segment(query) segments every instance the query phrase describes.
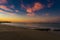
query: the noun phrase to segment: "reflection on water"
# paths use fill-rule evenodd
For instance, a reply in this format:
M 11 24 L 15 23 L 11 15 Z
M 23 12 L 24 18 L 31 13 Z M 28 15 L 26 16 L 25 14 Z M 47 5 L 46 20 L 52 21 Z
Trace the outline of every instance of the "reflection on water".
M 57 23 L 53 24 L 30 24 L 32 23 L 29 24 L 25 23 L 27 24 L 19 23 L 1 23 L 1 24 L 13 26 L 21 27 L 32 28 L 60 28 L 60 24 L 55 24 Z

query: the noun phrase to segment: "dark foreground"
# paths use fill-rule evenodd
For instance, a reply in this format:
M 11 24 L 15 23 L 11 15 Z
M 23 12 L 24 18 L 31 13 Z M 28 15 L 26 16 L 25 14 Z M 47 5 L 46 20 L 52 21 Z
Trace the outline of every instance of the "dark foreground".
M 0 25 L 0 40 L 60 40 L 60 32 L 47 31 L 41 31 L 28 29 L 16 27 L 9 26 L 3 25 L 4 26 Z

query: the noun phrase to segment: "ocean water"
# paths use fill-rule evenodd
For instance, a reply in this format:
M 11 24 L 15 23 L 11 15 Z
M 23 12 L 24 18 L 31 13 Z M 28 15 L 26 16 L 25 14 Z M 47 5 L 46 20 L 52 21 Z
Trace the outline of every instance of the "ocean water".
M 3 25 L 8 25 L 12 26 L 21 27 L 32 29 L 41 28 L 49 28 L 56 29 L 60 29 L 60 24 L 58 23 L 52 23 L 54 24 L 49 23 L 45 24 L 47 23 L 38 24 L 28 23 L 0 23 Z

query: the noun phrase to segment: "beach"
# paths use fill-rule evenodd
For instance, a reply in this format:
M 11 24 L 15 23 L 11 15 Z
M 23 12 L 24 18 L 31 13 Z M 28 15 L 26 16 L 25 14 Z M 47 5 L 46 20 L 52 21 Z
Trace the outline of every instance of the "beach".
M 19 27 L 12 26 L 4 25 L 0 25 L 0 40 L 60 40 L 60 30 L 59 32 L 55 31 L 56 32 L 52 31 L 41 31 L 30 29 Z

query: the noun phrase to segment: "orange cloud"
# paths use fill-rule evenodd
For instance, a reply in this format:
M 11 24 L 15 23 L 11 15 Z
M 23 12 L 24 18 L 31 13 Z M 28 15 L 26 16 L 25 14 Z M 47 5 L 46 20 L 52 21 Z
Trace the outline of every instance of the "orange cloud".
M 38 2 L 36 3 L 35 3 L 33 7 L 32 6 L 33 11 L 37 11 L 38 10 L 43 9 L 44 6 L 40 3 Z
M 30 16 L 34 16 L 35 14 L 33 11 L 33 9 L 29 7 L 29 8 L 26 9 L 27 15 Z
M 27 7 L 26 12 L 31 13 L 33 12 L 32 8 L 28 8 Z
M 0 0 L 0 4 L 4 4 L 7 3 L 7 0 Z

